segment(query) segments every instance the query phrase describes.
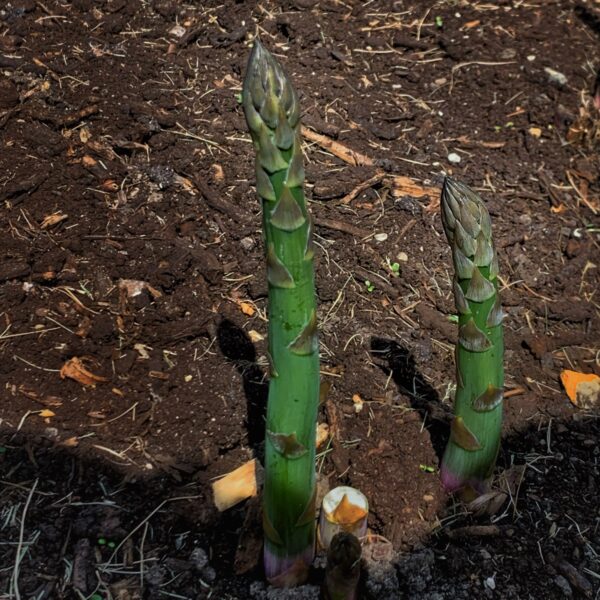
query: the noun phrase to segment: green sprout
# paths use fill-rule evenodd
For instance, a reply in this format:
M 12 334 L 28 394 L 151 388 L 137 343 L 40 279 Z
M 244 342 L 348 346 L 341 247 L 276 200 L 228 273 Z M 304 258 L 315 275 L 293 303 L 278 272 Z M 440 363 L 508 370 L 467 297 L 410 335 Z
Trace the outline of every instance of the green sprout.
M 270 378 L 266 427 L 265 458 L 265 479 L 263 497 L 264 562 L 267 579 L 274 585 L 285 588 L 305 581 L 314 555 L 315 539 L 315 432 L 319 395 L 319 358 L 311 219 L 307 209 L 303 190 L 304 174 L 300 132 L 300 108 L 296 93 L 278 61 L 256 39 L 251 53 L 243 86 L 243 108 L 256 153 L 256 188 L 262 204 L 268 287 Z
M 423 464 L 419 464 L 419 469 L 423 472 L 431 473 L 435 473 L 435 467 Z
M 447 318 L 448 321 L 453 323 L 457 323 L 459 322 L 459 318 L 458 315 L 452 314 L 453 315 L 448 315 Z
M 450 492 L 460 492 L 466 499 L 485 492 L 494 468 L 500 444 L 503 402 L 503 345 L 502 322 L 503 316 L 498 293 L 498 263 L 492 240 L 491 221 L 488 212 L 479 196 L 466 186 L 447 177 L 444 183 L 441 202 L 443 228 L 451 246 L 455 273 L 453 286 L 456 306 L 459 316 L 458 342 L 456 348 L 456 375 L 457 383 L 454 412 L 449 441 L 442 460 L 441 475 L 443 485 Z
M 392 273 L 394 277 L 398 277 L 399 275 L 400 269 L 400 265 L 397 261 L 392 263 L 389 258 L 386 258 L 386 263 L 389 269 Z
M 365 280 L 365 283 L 364 281 L 367 291 L 367 292 L 371 293 L 374 291 L 375 287 L 371 281 L 369 280 Z
M 443 27 L 443 20 L 442 16 L 438 15 L 435 18 L 435 24 L 438 29 Z

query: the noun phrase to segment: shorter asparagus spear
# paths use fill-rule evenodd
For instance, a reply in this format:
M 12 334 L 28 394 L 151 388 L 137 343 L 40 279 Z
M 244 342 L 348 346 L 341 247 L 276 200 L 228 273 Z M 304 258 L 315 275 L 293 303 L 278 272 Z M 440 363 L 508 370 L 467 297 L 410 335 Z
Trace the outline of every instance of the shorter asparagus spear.
M 483 493 L 493 472 L 500 444 L 503 403 L 503 358 L 502 311 L 497 287 L 498 263 L 492 240 L 491 221 L 487 210 L 480 197 L 466 186 L 447 177 L 443 186 L 441 202 L 443 227 L 451 247 L 455 271 L 454 288 L 456 307 L 459 314 L 459 337 L 455 352 L 457 385 L 455 401 L 455 416 L 452 422 L 450 438 L 443 457 L 441 469 L 442 481 L 448 492 L 460 491 L 467 497 Z
M 357 600 L 357 588 L 360 576 L 362 550 L 359 540 L 353 534 L 346 532 L 340 532 L 334 536 L 328 549 L 325 581 L 322 595 L 325 600 Z

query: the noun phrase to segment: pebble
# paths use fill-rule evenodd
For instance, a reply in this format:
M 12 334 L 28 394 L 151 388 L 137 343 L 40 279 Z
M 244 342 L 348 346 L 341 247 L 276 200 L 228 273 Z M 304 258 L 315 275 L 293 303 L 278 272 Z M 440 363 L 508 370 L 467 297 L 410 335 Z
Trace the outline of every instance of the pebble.
M 532 62 L 536 60 L 536 56 L 532 54 L 531 54 L 526 57 L 529 62 Z
M 567 580 L 563 575 L 559 575 L 555 577 L 554 582 L 561 591 L 565 597 L 572 597 L 573 593 L 572 589 Z
M 209 559 L 207 554 L 205 550 L 200 547 L 196 547 L 192 552 L 189 557 L 189 561 L 196 569 L 201 570 L 208 566 Z
M 454 152 L 450 152 L 452 153 L 449 153 L 447 158 L 450 163 L 455 164 L 459 164 L 461 161 L 461 156 Z
M 397 260 L 401 261 L 402 262 L 408 262 L 408 256 L 406 252 L 399 252 L 397 255 Z
M 531 215 L 525 213 L 521 215 L 520 215 L 518 219 L 519 223 L 522 225 L 527 226 L 531 225 L 532 221 Z
M 255 247 L 256 243 L 254 239 L 250 237 L 245 237 L 239 241 L 243 249 L 247 251 L 250 251 Z
M 382 242 L 388 239 L 388 234 L 386 233 L 378 233 L 374 235 L 374 239 L 379 242 Z
M 556 70 L 549 67 L 545 67 L 544 70 L 547 75 L 550 82 L 555 84 L 559 86 L 565 86 L 568 80 L 566 76 L 562 73 Z
M 485 579 L 484 583 L 485 587 L 491 590 L 495 590 L 496 589 L 496 585 L 494 577 L 489 577 Z

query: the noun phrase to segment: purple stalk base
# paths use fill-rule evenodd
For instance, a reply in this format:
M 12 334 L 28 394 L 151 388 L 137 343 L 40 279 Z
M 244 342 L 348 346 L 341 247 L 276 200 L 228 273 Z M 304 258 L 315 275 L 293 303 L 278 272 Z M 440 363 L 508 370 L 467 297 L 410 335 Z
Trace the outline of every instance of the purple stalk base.
M 440 476 L 443 487 L 448 494 L 457 494 L 471 499 L 487 492 L 488 488 L 489 480 L 483 480 L 479 478 L 465 478 L 459 474 L 452 472 L 443 462 L 440 469 Z
M 308 571 L 314 557 L 314 547 L 309 547 L 303 552 L 294 556 L 279 556 L 270 551 L 265 544 L 264 551 L 264 565 L 266 577 L 269 583 L 275 587 L 292 587 L 300 585 L 306 581 L 308 575 Z

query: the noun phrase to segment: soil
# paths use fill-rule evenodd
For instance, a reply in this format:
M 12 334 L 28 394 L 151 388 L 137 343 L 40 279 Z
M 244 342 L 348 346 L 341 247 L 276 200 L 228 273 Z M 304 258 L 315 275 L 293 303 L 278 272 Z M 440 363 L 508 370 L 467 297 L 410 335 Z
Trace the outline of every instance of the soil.
M 598 215 L 600 192 L 600 124 L 591 99 L 600 63 L 600 9 L 592 1 L 489 2 L 309 0 L 183 3 L 172 0 L 11 0 L 0 6 L 0 231 L 0 390 L 0 594 L 7 598 L 316 598 L 323 569 L 315 568 L 310 585 L 287 594 L 261 583 L 257 498 L 219 514 L 214 505 L 210 482 L 253 457 L 261 459 L 266 397 L 266 290 L 259 204 L 253 189 L 253 155 L 239 100 L 245 65 L 254 34 L 282 60 L 300 95 L 304 126 L 371 159 L 355 165 L 340 160 L 317 142 L 305 141 L 307 192 L 315 219 L 322 376 L 330 389 L 319 416 L 333 432 L 317 463 L 323 482 L 358 486 L 371 500 L 370 529 L 391 542 L 384 560 L 366 562 L 361 586 L 363 598 L 594 598 L 600 594 L 599 411 L 582 412 L 570 403 L 559 382 L 562 368 L 598 373 Z M 433 193 L 418 194 L 394 184 L 394 176 L 411 177 L 416 188 L 439 188 L 445 172 L 462 180 L 483 195 L 492 216 L 506 312 L 506 416 L 496 489 L 510 492 L 505 502 L 476 517 L 444 495 L 435 473 L 452 412 L 454 324 L 449 253 Z M 76 357 L 87 371 L 87 384 L 65 375 Z

